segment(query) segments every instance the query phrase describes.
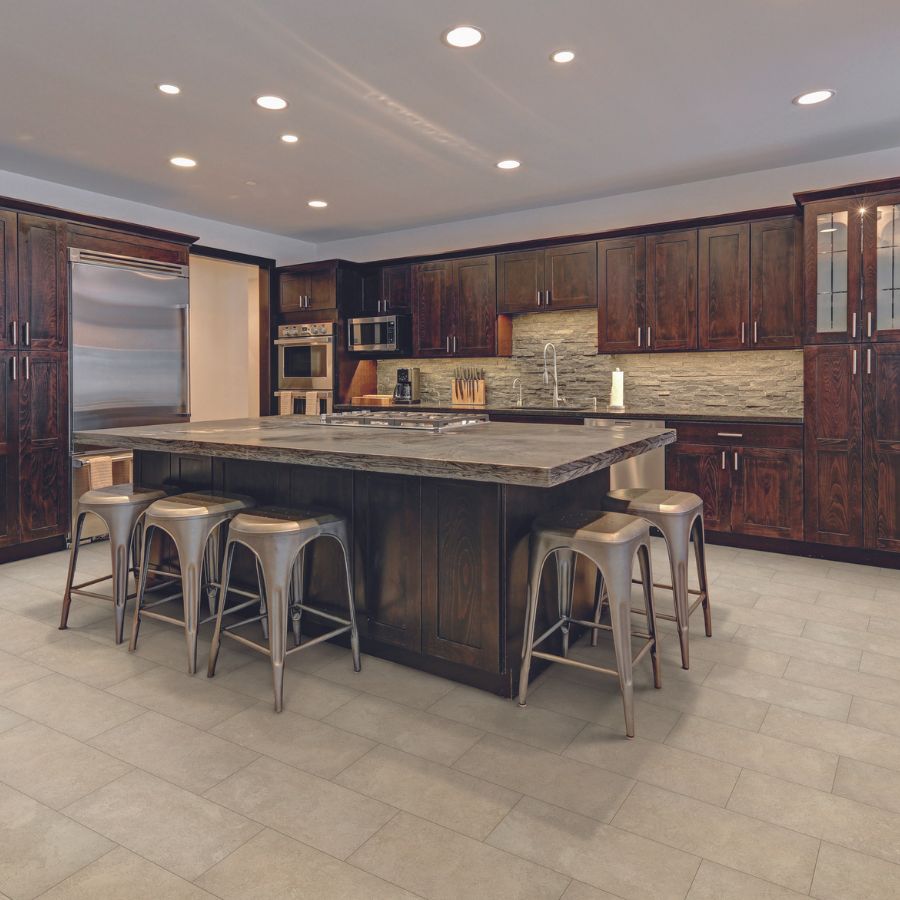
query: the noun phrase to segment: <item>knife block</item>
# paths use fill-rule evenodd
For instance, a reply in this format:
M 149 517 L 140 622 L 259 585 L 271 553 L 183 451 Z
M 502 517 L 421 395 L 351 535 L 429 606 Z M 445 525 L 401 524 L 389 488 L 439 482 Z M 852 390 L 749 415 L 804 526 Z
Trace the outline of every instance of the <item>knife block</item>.
M 459 379 L 451 379 L 452 397 L 452 405 L 478 405 L 483 406 L 486 402 L 486 381 L 482 379 L 475 380 Z

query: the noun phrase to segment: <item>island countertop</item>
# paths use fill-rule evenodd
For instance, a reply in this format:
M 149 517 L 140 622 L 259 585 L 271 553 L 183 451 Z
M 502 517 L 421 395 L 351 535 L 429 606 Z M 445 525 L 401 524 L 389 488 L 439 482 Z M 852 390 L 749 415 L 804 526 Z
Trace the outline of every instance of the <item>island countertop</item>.
M 548 487 L 560 485 L 677 440 L 675 430 L 636 424 L 601 429 L 569 425 L 539 425 L 488 422 L 435 434 L 410 430 L 321 425 L 314 417 L 268 417 L 78 431 L 74 441 L 81 446 L 130 448 L 135 450 L 252 460 L 430 477 Z

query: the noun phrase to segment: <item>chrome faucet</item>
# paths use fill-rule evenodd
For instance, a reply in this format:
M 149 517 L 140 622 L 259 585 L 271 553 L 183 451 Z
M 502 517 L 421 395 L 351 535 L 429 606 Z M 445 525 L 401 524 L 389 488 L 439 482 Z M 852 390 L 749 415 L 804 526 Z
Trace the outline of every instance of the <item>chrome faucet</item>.
M 517 407 L 523 407 L 523 402 L 522 383 L 520 378 L 516 377 L 513 381 L 512 386 L 514 392 L 518 384 L 518 397 L 516 403 Z
M 559 396 L 557 369 L 557 352 L 554 344 L 550 342 L 545 344 L 543 354 L 544 367 L 543 372 L 543 380 L 545 385 L 550 385 L 550 375 L 548 367 L 548 350 L 552 350 L 553 362 L 553 407 L 558 408 L 560 404 L 566 402 L 565 398 Z

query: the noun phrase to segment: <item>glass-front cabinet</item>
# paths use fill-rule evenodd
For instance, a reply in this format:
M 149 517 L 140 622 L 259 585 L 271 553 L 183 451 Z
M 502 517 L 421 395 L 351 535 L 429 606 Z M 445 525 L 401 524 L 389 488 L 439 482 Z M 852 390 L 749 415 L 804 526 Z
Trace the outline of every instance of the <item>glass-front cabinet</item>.
M 844 343 L 856 341 L 900 341 L 900 193 L 889 194 L 859 195 L 810 202 L 804 206 L 804 232 L 806 315 L 805 319 L 806 343 Z

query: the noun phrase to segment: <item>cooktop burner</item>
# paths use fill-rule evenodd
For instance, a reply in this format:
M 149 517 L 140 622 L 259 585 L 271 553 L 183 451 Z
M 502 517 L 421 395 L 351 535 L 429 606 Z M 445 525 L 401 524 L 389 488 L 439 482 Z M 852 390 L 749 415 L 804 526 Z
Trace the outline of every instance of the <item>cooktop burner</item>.
M 387 410 L 383 412 L 368 410 L 360 410 L 321 415 L 321 424 L 328 425 L 351 426 L 413 430 L 438 433 L 488 422 L 488 415 L 465 413 L 429 412 Z

